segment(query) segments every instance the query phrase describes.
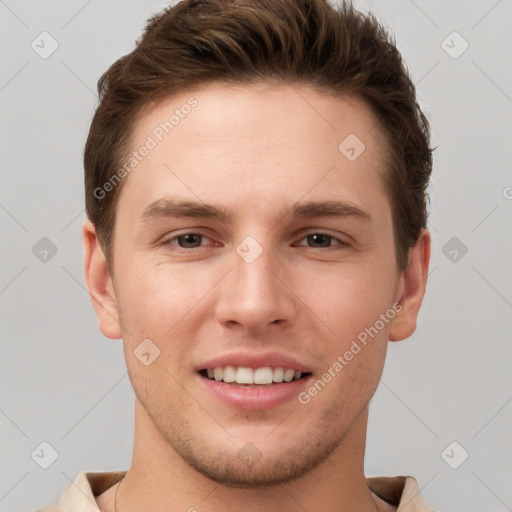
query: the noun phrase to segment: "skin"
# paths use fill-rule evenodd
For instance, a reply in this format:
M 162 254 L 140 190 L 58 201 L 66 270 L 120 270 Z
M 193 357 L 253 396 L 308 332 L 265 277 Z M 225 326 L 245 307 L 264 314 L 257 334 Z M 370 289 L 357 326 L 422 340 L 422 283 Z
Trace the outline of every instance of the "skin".
M 103 335 L 113 339 L 123 339 L 126 361 L 135 395 L 135 439 L 131 466 L 119 489 L 116 510 L 125 512 L 149 510 L 248 511 L 395 510 L 369 491 L 363 468 L 369 402 L 376 389 L 383 368 L 388 341 L 407 339 L 413 332 L 425 290 L 430 254 L 430 233 L 425 229 L 411 252 L 406 272 L 396 270 L 391 204 L 382 179 L 387 148 L 382 130 L 371 110 L 359 98 L 334 98 L 309 87 L 280 83 L 230 87 L 218 83 L 169 98 L 137 120 L 131 146 L 140 147 L 154 128 L 194 95 L 199 104 L 126 176 L 117 206 L 112 277 L 90 221 L 83 225 L 86 280 Z M 288 354 L 310 367 L 315 381 L 351 346 L 351 342 L 396 303 L 402 310 L 305 406 L 295 399 L 263 411 L 246 411 L 223 403 L 207 394 L 195 371 L 197 365 L 217 355 L 239 349 L 253 352 L 273 350 Z M 224 206 L 232 211 L 234 217 L 227 222 L 206 218 L 160 218 L 144 225 L 138 219 L 149 204 L 163 196 Z M 369 213 L 368 223 L 353 217 L 296 218 L 282 211 L 296 202 L 341 200 Z M 356 134 L 367 148 L 355 161 L 349 161 L 337 147 L 350 134 Z M 235 250 L 247 236 L 252 236 L 264 250 L 250 265 Z M 133 352 L 148 337 L 161 351 L 152 365 L 144 366 Z M 259 450 L 260 458 L 251 466 L 236 456 L 248 441 Z M 96 499 L 103 512 L 114 510 L 115 485 Z M 186 233 L 204 234 L 185 240 L 175 238 Z M 320 231 L 328 237 L 307 237 Z

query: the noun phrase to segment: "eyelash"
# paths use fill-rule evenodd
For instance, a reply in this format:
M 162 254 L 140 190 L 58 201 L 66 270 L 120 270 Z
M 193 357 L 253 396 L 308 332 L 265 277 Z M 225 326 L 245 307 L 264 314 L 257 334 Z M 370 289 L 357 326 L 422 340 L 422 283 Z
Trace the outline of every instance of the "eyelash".
M 197 247 L 189 248 L 184 248 L 171 243 L 188 235 L 198 235 L 209 240 L 208 236 L 200 232 L 190 231 L 179 235 L 169 239 L 163 241 L 161 245 L 166 246 L 171 246 L 175 247 L 180 252 L 189 253 L 200 247 L 203 247 L 203 244 Z M 343 249 L 349 246 L 349 244 L 338 238 L 328 233 L 320 231 L 314 231 L 304 235 L 300 240 L 302 240 L 310 236 L 315 235 L 320 235 L 325 236 L 332 240 L 339 242 L 339 247 L 334 246 L 322 247 L 311 247 L 311 248 L 325 251 L 326 250 L 336 250 Z

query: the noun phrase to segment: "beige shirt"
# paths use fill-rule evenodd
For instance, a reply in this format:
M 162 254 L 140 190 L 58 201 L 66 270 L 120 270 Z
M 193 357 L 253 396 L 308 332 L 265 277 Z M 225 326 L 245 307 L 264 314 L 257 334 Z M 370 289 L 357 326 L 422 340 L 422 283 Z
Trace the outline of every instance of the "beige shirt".
M 126 472 L 81 472 L 76 478 L 64 491 L 58 504 L 54 504 L 38 510 L 38 512 L 101 512 L 95 498 L 114 485 L 124 476 Z M 375 477 L 367 479 L 368 485 L 372 492 L 385 501 L 398 507 L 396 512 L 436 512 L 422 500 L 416 480 L 412 477 L 396 476 L 398 477 Z

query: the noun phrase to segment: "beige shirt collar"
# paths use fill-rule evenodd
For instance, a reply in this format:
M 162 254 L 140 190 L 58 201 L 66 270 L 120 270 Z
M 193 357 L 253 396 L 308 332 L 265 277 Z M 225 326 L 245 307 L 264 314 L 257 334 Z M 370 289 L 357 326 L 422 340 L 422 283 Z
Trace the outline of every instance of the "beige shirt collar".
M 95 497 L 101 494 L 120 480 L 127 472 L 81 472 L 69 486 L 64 491 L 58 504 L 51 505 L 40 510 L 37 512 L 100 512 Z M 367 479 L 368 485 L 373 492 L 384 500 L 398 507 L 396 512 L 436 512 L 422 500 L 417 482 L 412 476 L 398 476 L 396 477 L 375 477 Z

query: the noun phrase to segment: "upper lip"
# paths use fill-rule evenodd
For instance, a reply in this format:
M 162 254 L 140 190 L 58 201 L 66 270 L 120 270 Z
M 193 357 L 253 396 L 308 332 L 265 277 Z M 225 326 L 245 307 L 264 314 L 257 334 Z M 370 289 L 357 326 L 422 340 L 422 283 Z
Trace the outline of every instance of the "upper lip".
M 302 364 L 292 357 L 282 353 L 274 351 L 270 351 L 257 353 L 252 353 L 248 351 L 238 351 L 223 354 L 210 359 L 197 366 L 196 371 L 211 369 L 218 367 L 224 367 L 230 365 L 236 367 L 260 368 L 265 367 L 281 367 L 285 369 L 292 369 L 300 371 L 304 373 L 310 373 L 311 369 L 306 365 Z

